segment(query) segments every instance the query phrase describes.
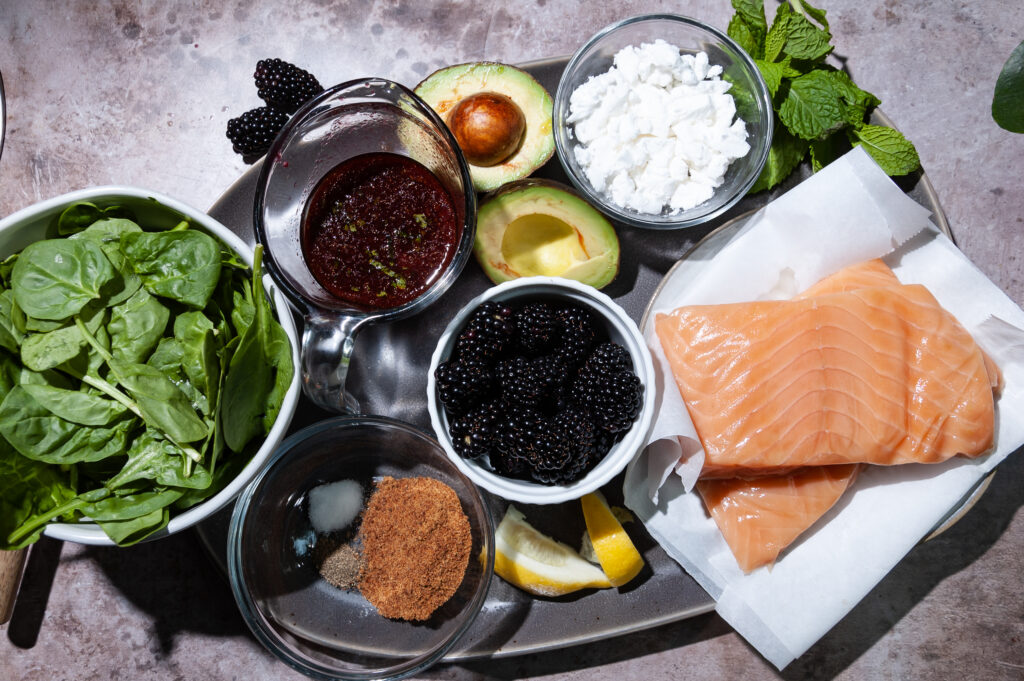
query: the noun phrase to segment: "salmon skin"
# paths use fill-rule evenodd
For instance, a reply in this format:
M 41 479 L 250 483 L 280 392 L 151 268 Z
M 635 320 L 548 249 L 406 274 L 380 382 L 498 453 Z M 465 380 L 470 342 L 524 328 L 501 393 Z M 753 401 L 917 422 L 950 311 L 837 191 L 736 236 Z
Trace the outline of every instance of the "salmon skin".
M 968 332 L 920 285 L 870 286 L 788 300 L 684 307 L 655 318 L 656 331 L 706 453 L 702 477 L 776 474 L 803 466 L 860 463 L 885 465 L 940 462 L 955 455 L 978 456 L 992 447 L 994 434 L 994 396 L 985 357 Z
M 861 466 L 857 464 L 807 467 L 786 475 L 748 479 L 735 478 L 698 480 L 696 488 L 711 516 L 722 533 L 741 569 L 745 572 L 773 563 L 778 555 L 831 508 L 853 482 Z

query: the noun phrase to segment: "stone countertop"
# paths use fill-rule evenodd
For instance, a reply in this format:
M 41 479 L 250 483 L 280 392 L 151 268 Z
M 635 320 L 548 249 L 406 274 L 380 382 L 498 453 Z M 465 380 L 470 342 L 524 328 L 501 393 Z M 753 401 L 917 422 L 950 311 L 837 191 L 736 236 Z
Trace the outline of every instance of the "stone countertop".
M 474 60 L 517 62 L 570 53 L 599 28 L 627 16 L 652 12 L 682 12 L 724 28 L 732 11 L 725 0 L 695 0 L 687 4 L 634 0 L 582 4 L 564 0 L 452 2 L 320 1 L 285 3 L 197 0 L 179 3 L 85 2 L 53 3 L 7 0 L 0 5 L 0 62 L 9 108 L 7 141 L 0 164 L 0 216 L 73 189 L 102 184 L 132 184 L 157 190 L 197 207 L 209 208 L 247 168 L 223 135 L 227 119 L 260 104 L 250 78 L 256 61 L 273 55 L 298 64 L 330 83 L 373 74 L 411 85 L 440 66 Z M 435 667 L 424 678 L 711 679 L 1024 679 L 1024 458 L 1018 453 L 1001 467 L 988 491 L 962 521 L 943 535 L 914 549 L 854 610 L 805 655 L 779 674 L 713 613 L 603 642 L 548 653 Z M 1024 18 L 1018 0 L 932 3 L 927 0 L 820 0 L 827 8 L 838 56 L 859 85 L 881 97 L 883 110 L 916 145 L 961 249 L 1010 297 L 1024 305 L 1024 137 L 999 129 L 990 118 L 992 87 L 1002 64 L 1024 35 Z M 224 578 L 208 559 L 194 533 L 122 550 L 41 541 L 35 546 L 13 621 L 0 629 L 0 679 L 268 679 L 303 678 L 275 660 L 248 634 Z M 680 253 L 693 236 L 680 233 Z

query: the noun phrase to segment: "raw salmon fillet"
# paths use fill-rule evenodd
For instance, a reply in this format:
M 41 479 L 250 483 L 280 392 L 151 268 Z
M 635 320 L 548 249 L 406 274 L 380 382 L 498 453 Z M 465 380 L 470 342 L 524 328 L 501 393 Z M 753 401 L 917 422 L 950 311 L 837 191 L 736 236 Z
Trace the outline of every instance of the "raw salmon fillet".
M 736 478 L 699 480 L 696 487 L 706 507 L 720 530 L 742 570 L 747 572 L 774 562 L 780 553 L 830 509 L 852 483 L 861 466 L 855 464 L 807 467 L 786 475 L 751 479 Z
M 941 461 L 958 454 L 976 457 L 991 448 L 994 432 L 994 399 L 985 357 L 968 332 L 922 286 L 890 284 L 844 290 L 839 273 L 839 285 L 823 282 L 811 288 L 812 295 L 787 301 L 763 301 L 726 305 L 688 306 L 656 317 L 656 330 L 705 451 L 704 477 L 776 474 L 804 466 L 855 463 L 892 464 Z

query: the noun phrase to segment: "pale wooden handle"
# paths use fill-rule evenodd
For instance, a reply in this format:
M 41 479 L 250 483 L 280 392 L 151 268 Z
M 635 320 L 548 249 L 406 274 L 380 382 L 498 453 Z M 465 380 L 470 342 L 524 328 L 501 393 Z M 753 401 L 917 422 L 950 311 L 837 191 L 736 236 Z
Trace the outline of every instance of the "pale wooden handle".
M 10 619 L 20 584 L 28 549 L 21 549 L 13 551 L 0 550 L 0 624 L 4 624 Z

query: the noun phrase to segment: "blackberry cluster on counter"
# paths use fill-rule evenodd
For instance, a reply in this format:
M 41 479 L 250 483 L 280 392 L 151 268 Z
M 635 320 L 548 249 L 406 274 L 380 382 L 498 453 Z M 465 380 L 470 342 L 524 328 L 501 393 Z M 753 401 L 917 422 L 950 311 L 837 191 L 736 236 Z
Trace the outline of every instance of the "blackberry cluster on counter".
M 530 302 L 517 307 L 490 301 L 477 308 L 457 338 L 451 358 L 437 367 L 435 374 L 438 396 L 446 411 L 454 450 L 464 458 L 479 459 L 500 475 L 551 484 L 567 484 L 581 478 L 603 458 L 637 418 L 642 404 L 642 386 L 626 349 L 608 339 L 590 311 L 578 305 L 543 301 Z
M 267 152 L 272 142 L 290 117 L 300 106 L 323 90 L 317 79 L 310 73 L 294 65 L 277 58 L 260 60 L 257 64 L 253 77 L 260 97 L 267 105 L 252 109 L 228 121 L 226 135 L 232 143 L 234 151 L 242 155 L 246 163 L 252 163 Z

